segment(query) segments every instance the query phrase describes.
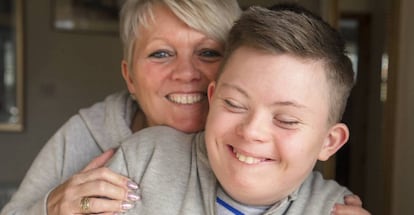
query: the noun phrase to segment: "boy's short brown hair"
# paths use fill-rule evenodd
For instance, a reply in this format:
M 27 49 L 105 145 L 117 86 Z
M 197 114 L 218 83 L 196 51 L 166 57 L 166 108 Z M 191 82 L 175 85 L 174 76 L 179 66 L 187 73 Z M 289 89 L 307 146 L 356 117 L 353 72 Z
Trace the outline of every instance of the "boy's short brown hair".
M 260 7 L 252 7 L 246 10 L 235 24 L 230 32 L 224 58 L 220 74 L 233 52 L 242 46 L 247 46 L 262 51 L 273 54 L 288 54 L 306 60 L 322 61 L 324 63 L 326 75 L 330 89 L 330 104 L 329 123 L 335 123 L 340 121 L 346 105 L 347 99 L 354 84 L 354 74 L 351 61 L 345 54 L 345 42 L 337 31 L 319 17 L 299 6 L 295 5 L 280 4 L 275 6 L 270 10 Z

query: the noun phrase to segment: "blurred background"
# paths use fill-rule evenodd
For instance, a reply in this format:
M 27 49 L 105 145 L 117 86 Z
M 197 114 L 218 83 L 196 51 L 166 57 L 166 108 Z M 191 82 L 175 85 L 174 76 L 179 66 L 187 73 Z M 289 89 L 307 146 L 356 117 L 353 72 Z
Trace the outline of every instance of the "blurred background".
M 0 59 L 0 67 L 7 68 L 0 71 L 0 137 L 0 208 L 18 186 L 36 155 L 47 141 L 58 128 L 81 108 L 89 106 L 113 92 L 126 89 L 121 76 L 120 64 L 122 57 L 121 43 L 118 36 L 116 11 L 119 7 L 120 0 L 0 0 Z M 343 120 L 350 126 L 351 134 L 350 141 L 335 157 L 318 167 L 327 177 L 335 179 L 361 197 L 365 208 L 375 215 L 397 215 L 414 214 L 410 197 L 414 191 L 414 171 L 414 113 L 414 64 L 414 24 L 410 14 L 414 9 L 414 1 L 407 0 L 290 0 L 300 4 L 320 15 L 326 20 L 340 30 L 347 42 L 348 53 L 353 62 L 357 78 L 357 83 L 353 91 Z M 273 0 L 239 0 L 243 9 L 253 4 L 268 7 L 281 1 Z M 15 87 L 11 91 L 6 87 L 14 79 Z M 8 71 L 16 71 L 15 76 L 7 76 Z M 16 109 L 5 108 L 10 104 Z M 11 45 L 5 45 L 5 41 L 11 41 Z M 18 98 L 9 95 L 22 95 Z M 7 110 L 2 114 L 2 108 Z

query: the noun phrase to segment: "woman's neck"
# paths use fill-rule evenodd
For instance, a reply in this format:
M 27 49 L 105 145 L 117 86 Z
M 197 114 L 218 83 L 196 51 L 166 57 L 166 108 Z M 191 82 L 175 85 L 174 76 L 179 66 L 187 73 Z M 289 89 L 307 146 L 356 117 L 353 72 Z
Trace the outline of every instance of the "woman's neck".
M 145 115 L 142 111 L 138 109 L 135 114 L 131 123 L 131 125 L 130 127 L 132 131 L 132 133 L 134 133 L 147 127 L 148 127 L 147 121 Z

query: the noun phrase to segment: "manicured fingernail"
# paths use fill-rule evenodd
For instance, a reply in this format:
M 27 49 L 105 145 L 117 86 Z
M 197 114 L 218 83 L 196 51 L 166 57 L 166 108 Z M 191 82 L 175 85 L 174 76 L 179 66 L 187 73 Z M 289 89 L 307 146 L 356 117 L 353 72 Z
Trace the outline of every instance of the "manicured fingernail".
M 134 182 L 130 180 L 127 182 L 127 184 L 128 188 L 134 190 L 138 189 L 138 185 Z
M 331 210 L 331 213 L 329 214 L 334 215 L 335 213 L 336 205 L 335 204 Z
M 127 196 L 128 200 L 132 201 L 136 201 L 140 199 L 140 197 L 136 194 L 132 192 L 128 192 Z
M 129 210 L 129 209 L 133 208 L 134 205 L 132 203 L 126 202 L 122 202 L 121 206 L 122 210 Z

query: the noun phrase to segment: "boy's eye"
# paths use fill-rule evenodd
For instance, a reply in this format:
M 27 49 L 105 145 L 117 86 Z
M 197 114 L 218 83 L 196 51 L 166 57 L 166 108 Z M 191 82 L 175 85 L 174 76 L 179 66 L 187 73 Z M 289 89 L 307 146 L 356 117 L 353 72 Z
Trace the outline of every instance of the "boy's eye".
M 170 52 L 166 50 L 158 50 L 160 51 L 156 51 L 150 54 L 149 57 L 153 58 L 157 58 L 162 59 L 160 58 L 165 58 L 173 56 L 174 55 Z
M 227 108 L 234 112 L 241 112 L 246 110 L 247 109 L 240 104 L 234 101 L 228 99 L 224 99 L 224 102 Z
M 275 122 L 276 125 L 283 128 L 288 129 L 293 129 L 297 128 L 297 126 L 301 123 L 298 120 L 292 119 L 283 118 L 285 119 L 278 118 L 274 118 Z

